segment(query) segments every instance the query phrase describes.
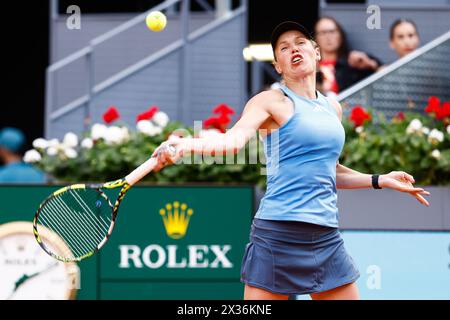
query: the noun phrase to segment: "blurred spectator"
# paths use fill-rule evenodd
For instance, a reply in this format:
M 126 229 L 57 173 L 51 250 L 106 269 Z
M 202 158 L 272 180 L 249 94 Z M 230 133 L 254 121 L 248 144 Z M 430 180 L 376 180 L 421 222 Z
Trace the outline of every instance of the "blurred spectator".
M 334 18 L 328 17 L 322 17 L 317 22 L 315 26 L 315 37 L 321 51 L 321 60 L 319 64 L 320 71 L 322 75 L 322 81 L 318 87 L 322 88 L 324 94 L 329 95 L 331 92 L 336 94 L 377 71 L 381 64 L 380 60 L 370 55 L 363 52 L 349 49 L 345 33 L 341 26 Z
M 390 30 L 390 46 L 397 54 L 399 58 L 401 58 L 411 52 L 418 48 L 420 40 L 416 25 L 412 20 L 404 19 L 398 19 L 391 25 Z
M 24 134 L 18 129 L 6 127 L 0 131 L 0 163 L 4 164 L 0 168 L 0 183 L 42 183 L 46 182 L 46 176 L 40 171 L 28 164 L 23 162 L 21 152 L 23 149 L 25 142 Z

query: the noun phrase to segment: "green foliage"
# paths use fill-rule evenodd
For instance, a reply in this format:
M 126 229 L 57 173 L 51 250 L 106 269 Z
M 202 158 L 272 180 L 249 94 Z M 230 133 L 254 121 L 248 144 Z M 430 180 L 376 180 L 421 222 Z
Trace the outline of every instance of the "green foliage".
M 192 128 L 187 128 L 176 122 L 170 122 L 159 134 L 151 136 L 138 131 L 130 131 L 127 139 L 120 143 L 108 143 L 106 139 L 101 138 L 94 141 L 92 148 L 75 147 L 78 156 L 71 158 L 67 157 L 64 152 L 67 148 L 63 142 L 58 142 L 56 148 L 58 152 L 53 155 L 48 155 L 48 148 L 37 148 L 43 158 L 34 164 L 47 173 L 57 181 L 64 183 L 109 181 L 125 176 L 148 159 L 155 149 L 175 131 L 181 129 L 190 134 L 194 133 Z M 147 175 L 142 182 L 177 183 L 213 182 L 218 183 L 244 183 L 264 185 L 266 177 L 260 174 L 261 164 L 247 164 L 250 152 L 254 153 L 258 151 L 252 150 L 247 145 L 245 150 L 241 150 L 240 155 L 244 155 L 245 161 L 236 162 L 238 155 L 229 157 L 236 159 L 229 165 L 225 157 L 213 164 L 204 163 L 199 154 L 195 163 L 193 157 L 190 164 L 177 164 L 167 167 L 160 171 Z M 90 139 L 90 133 L 84 133 L 84 138 Z M 258 148 L 263 148 L 260 143 Z M 215 157 L 209 162 L 214 162 Z
M 406 113 L 404 120 L 395 119 L 388 122 L 381 113 L 377 115 L 377 125 L 371 123 L 365 126 L 362 132 L 357 134 L 350 121 L 344 120 L 343 124 L 346 130 L 347 137 L 345 146 L 340 158 L 340 163 L 355 170 L 366 173 L 387 173 L 391 171 L 405 171 L 414 176 L 417 183 L 423 185 L 450 185 L 450 137 L 443 123 L 426 116 L 415 113 Z M 435 129 L 444 133 L 444 139 L 441 143 L 435 139 L 431 139 L 427 132 Z M 414 119 L 420 120 L 423 127 L 413 132 L 407 132 L 408 127 Z M 433 157 L 433 151 L 439 150 L 440 157 Z

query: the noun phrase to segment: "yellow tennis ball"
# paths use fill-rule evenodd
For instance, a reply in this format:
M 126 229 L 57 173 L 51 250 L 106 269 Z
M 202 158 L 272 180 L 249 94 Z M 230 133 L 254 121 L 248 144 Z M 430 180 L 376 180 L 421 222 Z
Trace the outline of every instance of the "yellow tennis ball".
M 146 24 L 149 29 L 156 32 L 163 30 L 166 26 L 167 22 L 167 18 L 166 17 L 162 12 L 158 11 L 153 11 L 148 14 L 146 18 Z

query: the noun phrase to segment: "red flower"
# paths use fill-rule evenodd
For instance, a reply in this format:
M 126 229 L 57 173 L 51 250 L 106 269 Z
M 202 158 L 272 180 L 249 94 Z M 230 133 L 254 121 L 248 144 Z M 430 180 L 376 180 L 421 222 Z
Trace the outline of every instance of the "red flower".
M 371 115 L 364 110 L 360 105 L 358 105 L 353 108 L 350 116 L 350 120 L 353 122 L 354 122 L 355 127 L 358 127 L 363 125 L 366 120 L 369 121 L 371 120 Z
M 441 108 L 439 108 L 436 112 L 436 117 L 438 120 L 442 120 L 447 117 L 450 117 L 450 102 L 444 102 Z
M 227 132 L 226 131 L 226 127 L 231 123 L 231 120 L 227 115 L 223 114 L 218 117 L 211 117 L 205 120 L 203 124 L 205 129 L 211 128 L 211 127 L 219 130 L 223 133 Z
M 213 111 L 214 114 L 228 115 L 232 115 L 236 113 L 235 112 L 234 109 L 225 104 L 221 104 L 217 106 Z
M 213 113 L 219 115 L 210 117 L 204 121 L 203 125 L 205 129 L 212 128 L 220 130 L 223 133 L 225 133 L 228 126 L 231 122 L 231 118 L 228 116 L 236 113 L 235 112 L 232 108 L 225 104 L 220 104 L 213 109 Z
M 435 96 L 430 96 L 428 101 L 428 105 L 425 109 L 425 112 L 430 113 L 434 112 L 436 113 L 439 111 L 440 107 L 440 99 Z
M 220 125 L 219 118 L 217 117 L 210 117 L 210 118 L 205 119 L 203 123 L 205 128 L 210 127 L 218 127 Z
M 405 119 L 405 114 L 402 112 L 398 112 L 396 116 L 396 118 L 400 120 L 400 121 L 404 121 Z
M 110 106 L 107 111 L 103 114 L 103 119 L 105 123 L 110 124 L 120 118 L 120 115 L 116 107 L 114 106 Z
M 137 116 L 136 121 L 137 122 L 144 120 L 151 120 L 155 114 L 159 111 L 159 108 L 156 106 L 151 106 L 150 109 L 142 113 Z
M 229 116 L 225 114 L 221 114 L 223 115 L 220 115 L 219 120 L 220 124 L 223 126 L 227 127 L 231 122 L 231 118 L 227 117 Z
M 398 112 L 392 119 L 392 123 L 400 123 L 405 120 L 405 114 L 402 112 Z

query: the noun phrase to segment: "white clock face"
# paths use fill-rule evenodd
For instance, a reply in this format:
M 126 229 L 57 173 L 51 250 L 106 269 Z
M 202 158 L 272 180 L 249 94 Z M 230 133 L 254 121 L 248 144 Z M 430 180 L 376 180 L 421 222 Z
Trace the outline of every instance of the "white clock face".
M 69 299 L 78 285 L 78 267 L 74 264 L 69 265 L 56 260 L 48 255 L 38 244 L 33 235 L 30 227 L 30 233 L 14 233 L 3 235 L 0 239 L 0 299 L 16 299 L 23 300 L 30 299 L 37 300 L 42 299 L 46 300 L 53 299 Z

